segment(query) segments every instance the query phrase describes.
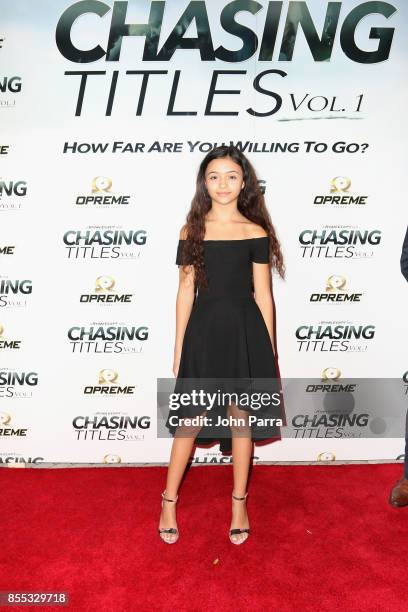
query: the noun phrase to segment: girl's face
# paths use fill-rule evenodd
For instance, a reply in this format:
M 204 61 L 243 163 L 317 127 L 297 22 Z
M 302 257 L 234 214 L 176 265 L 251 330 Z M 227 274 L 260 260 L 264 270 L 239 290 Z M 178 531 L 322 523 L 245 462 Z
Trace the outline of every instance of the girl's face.
M 244 186 L 243 173 L 241 166 L 228 157 L 212 160 L 208 165 L 205 172 L 205 184 L 209 195 L 213 201 L 222 205 L 226 205 L 237 200 L 239 194 Z

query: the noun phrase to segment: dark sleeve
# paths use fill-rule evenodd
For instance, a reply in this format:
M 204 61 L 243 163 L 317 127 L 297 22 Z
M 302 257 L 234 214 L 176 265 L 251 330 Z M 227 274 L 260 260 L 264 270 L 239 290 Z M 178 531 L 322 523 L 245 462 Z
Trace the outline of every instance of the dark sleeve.
M 251 258 L 252 262 L 259 263 L 269 263 L 269 236 L 259 238 L 252 240 L 251 254 Z
M 176 265 L 181 265 L 181 259 L 183 244 L 184 241 L 180 240 L 179 239 L 177 250 L 176 261 Z
M 400 261 L 400 263 L 401 271 L 406 280 L 408 281 L 408 226 L 406 232 L 406 233 L 403 245 L 402 250 Z
M 176 265 L 182 265 L 182 255 L 184 246 L 186 242 L 185 240 L 181 240 L 180 238 L 178 245 L 176 259 Z

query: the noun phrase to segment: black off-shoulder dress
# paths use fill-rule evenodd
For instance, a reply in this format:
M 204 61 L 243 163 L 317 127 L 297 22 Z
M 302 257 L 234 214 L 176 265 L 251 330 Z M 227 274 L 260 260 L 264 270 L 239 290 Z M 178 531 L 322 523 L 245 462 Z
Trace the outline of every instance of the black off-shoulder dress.
M 270 394 L 278 392 L 277 372 L 271 340 L 262 314 L 254 298 L 252 263 L 269 263 L 269 236 L 259 238 L 230 240 L 204 240 L 204 262 L 209 288 L 198 288 L 184 336 L 178 374 L 173 392 L 180 393 L 199 387 L 210 392 L 217 390 L 231 392 L 261 392 Z M 272 405 L 268 405 L 254 408 L 237 403 L 241 410 L 247 410 L 253 417 L 251 425 L 251 436 L 254 442 L 280 436 L 280 424 L 273 423 L 273 419 L 284 419 L 282 404 Z M 198 445 L 219 441 L 221 452 L 231 452 L 230 426 L 215 426 L 219 419 L 227 416 L 225 402 L 216 402 L 205 414 L 211 418 L 211 425 L 204 425 L 195 440 Z M 166 423 L 168 430 L 174 435 L 180 418 L 192 417 L 203 414 L 203 406 L 188 405 L 175 410 L 170 410 Z M 179 240 L 175 264 L 190 263 L 182 261 L 182 256 L 185 240 Z

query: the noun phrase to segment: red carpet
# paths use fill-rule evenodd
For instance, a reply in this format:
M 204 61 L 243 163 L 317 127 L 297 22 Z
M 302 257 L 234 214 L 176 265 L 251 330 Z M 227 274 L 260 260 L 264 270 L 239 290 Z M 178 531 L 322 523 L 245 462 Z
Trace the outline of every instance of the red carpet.
M 237 610 L 322 611 L 407 611 L 408 581 L 408 508 L 395 509 L 387 504 L 390 487 L 402 473 L 402 465 L 332 466 L 253 466 L 248 506 L 252 535 L 243 546 L 233 546 L 227 539 L 230 518 L 231 466 L 192 467 L 181 488 L 178 506 L 179 542 L 170 546 L 161 542 L 157 533 L 161 491 L 164 487 L 165 468 L 0 469 L 2 508 L 0 590 L 65 591 L 70 593 L 70 609 L 120 612 L 138 610 L 233 611 Z M 64 610 L 56 607 L 37 607 L 31 609 Z M 27 607 L 14 607 L 9 610 L 27 610 Z

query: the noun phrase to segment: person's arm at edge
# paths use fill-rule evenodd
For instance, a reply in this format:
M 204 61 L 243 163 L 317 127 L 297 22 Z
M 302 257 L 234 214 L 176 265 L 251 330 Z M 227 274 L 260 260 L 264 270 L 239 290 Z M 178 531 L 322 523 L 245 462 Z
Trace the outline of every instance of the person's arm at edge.
M 408 226 L 407 228 L 405 238 L 403 244 L 401 256 L 400 261 L 401 272 L 406 280 L 408 281 Z

